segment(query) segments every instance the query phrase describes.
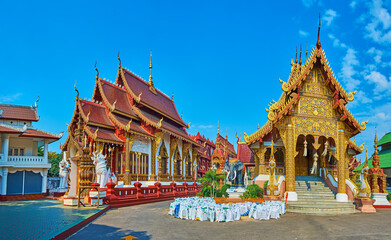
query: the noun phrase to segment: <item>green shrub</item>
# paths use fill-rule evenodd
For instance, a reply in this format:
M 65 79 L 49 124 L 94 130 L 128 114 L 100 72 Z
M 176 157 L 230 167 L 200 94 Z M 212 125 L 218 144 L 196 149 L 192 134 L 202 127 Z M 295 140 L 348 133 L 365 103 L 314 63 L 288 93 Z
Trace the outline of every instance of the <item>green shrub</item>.
M 387 198 L 388 201 L 391 201 L 391 193 L 388 193 Z
M 263 189 L 261 188 L 256 184 L 250 184 L 252 185 L 248 185 L 247 188 L 246 193 L 245 191 L 241 197 L 243 199 L 254 198 L 258 198 L 263 197 Z
M 267 189 L 268 181 L 268 180 L 264 182 L 264 189 Z

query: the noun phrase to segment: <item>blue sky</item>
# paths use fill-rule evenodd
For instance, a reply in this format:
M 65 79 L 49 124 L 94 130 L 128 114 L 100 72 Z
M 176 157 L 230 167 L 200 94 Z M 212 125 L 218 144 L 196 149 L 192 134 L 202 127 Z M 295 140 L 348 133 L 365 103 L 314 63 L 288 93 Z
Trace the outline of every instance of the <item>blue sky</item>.
M 348 105 L 359 121 L 369 120 L 368 129 L 355 139 L 360 145 L 364 140 L 371 154 L 375 125 L 380 136 L 390 131 L 391 87 L 391 53 L 389 49 L 391 41 L 391 0 L 364 1 L 360 0 L 346 1 L 303 0 L 299 1 L 267 1 L 180 1 L 67 1 L 63 3 L 56 1 L 0 1 L 0 76 L 1 82 L 0 103 L 31 105 L 40 96 L 38 111 L 41 119 L 34 127 L 58 133 L 66 130 L 66 124 L 70 121 L 74 108 L 76 94 L 73 87 L 76 80 L 82 98 L 91 98 L 95 79 L 94 64 L 96 60 L 101 77 L 114 81 L 118 68 L 117 52 L 120 51 L 122 65 L 144 78 L 148 78 L 149 51 L 153 50 L 153 74 L 155 86 L 170 96 L 174 93 L 174 101 L 185 122 L 192 122 L 188 133 L 193 134 L 199 131 L 213 140 L 216 135 L 217 122 L 220 121 L 220 132 L 234 142 L 236 132 L 243 137 L 243 132 L 252 133 L 267 120 L 265 108 L 272 99 L 278 99 L 281 93 L 280 78 L 286 81 L 289 75 L 291 58 L 295 57 L 296 47 L 308 44 L 311 49 L 316 43 L 319 12 L 322 17 L 321 41 L 332 68 L 347 91 L 357 90 L 356 100 Z M 50 151 L 59 151 L 59 143 L 51 144 Z M 59 142 L 65 142 L 66 136 Z

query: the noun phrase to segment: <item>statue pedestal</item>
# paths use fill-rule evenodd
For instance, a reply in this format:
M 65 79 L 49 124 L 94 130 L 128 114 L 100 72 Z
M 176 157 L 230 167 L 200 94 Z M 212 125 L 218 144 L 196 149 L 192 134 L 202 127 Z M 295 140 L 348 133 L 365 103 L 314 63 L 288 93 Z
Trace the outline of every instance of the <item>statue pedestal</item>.
M 91 191 L 90 189 L 89 196 L 91 203 L 92 207 L 93 206 L 97 203 L 98 197 L 98 191 L 96 189 L 92 189 Z M 105 191 L 100 191 L 99 194 L 99 206 L 102 206 L 103 204 L 103 200 L 106 196 L 106 191 L 104 190 Z
M 364 198 L 355 198 L 356 208 L 362 212 L 367 213 L 372 213 L 376 212 L 376 210 L 373 206 L 373 204 L 375 201 L 374 199 Z
M 231 187 L 231 188 L 227 190 L 228 196 L 229 194 L 228 198 L 240 198 L 241 194 L 242 196 L 243 194 L 246 190 L 246 189 L 242 187 L 234 188 Z
M 373 193 L 373 199 L 376 200 L 373 205 L 383 205 L 383 206 L 387 205 L 391 205 L 389 201 L 388 201 L 386 197 L 387 197 L 388 194 L 386 193 Z

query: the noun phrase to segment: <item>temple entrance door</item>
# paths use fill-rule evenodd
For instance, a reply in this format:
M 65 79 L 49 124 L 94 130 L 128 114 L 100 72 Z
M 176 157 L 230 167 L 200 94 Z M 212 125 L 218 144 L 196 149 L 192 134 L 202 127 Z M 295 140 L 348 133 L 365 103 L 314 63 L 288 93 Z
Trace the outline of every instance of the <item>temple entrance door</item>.
M 312 164 L 313 159 L 312 158 L 313 153 L 314 149 L 312 145 L 313 142 L 314 144 L 314 140 L 313 136 L 308 135 L 307 137 L 300 135 L 297 140 L 296 149 L 297 155 L 295 158 L 295 175 L 300 176 L 308 176 L 310 173 L 309 169 Z

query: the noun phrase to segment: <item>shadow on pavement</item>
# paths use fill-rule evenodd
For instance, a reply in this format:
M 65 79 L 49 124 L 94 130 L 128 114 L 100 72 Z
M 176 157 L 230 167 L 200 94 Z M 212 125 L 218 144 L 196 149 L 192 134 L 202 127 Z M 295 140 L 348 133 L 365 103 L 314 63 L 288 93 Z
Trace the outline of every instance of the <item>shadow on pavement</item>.
M 76 239 L 92 239 L 96 240 L 101 239 L 121 239 L 125 237 L 130 235 L 134 237 L 137 237 L 137 240 L 150 240 L 152 237 L 152 235 L 148 235 L 146 231 L 121 230 L 118 228 L 105 225 L 94 224 L 92 223 L 82 230 L 88 230 L 86 231 L 80 231 L 76 233 L 67 239 L 75 240 Z M 133 238 L 128 238 L 131 239 Z

